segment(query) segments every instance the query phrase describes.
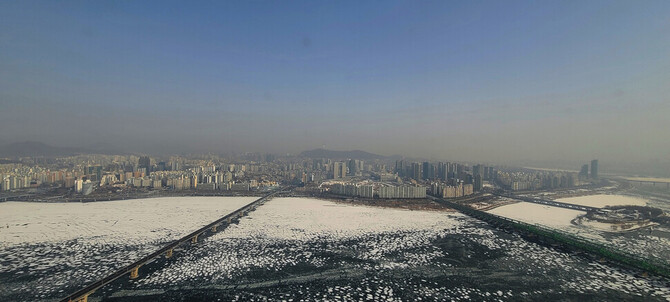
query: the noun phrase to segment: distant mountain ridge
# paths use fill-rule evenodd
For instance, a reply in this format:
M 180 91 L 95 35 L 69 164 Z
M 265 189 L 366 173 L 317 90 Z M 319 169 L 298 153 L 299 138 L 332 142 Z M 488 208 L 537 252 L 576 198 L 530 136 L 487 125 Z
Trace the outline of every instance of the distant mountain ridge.
M 36 157 L 40 156 L 47 157 L 51 157 L 70 156 L 80 154 L 109 154 L 109 151 L 98 150 L 74 147 L 59 147 L 53 146 L 40 142 L 27 141 L 25 142 L 21 142 L 0 146 L 0 156 L 7 157 Z
M 384 159 L 387 157 L 380 155 L 360 150 L 345 151 L 329 150 L 320 148 L 318 149 L 310 150 L 302 152 L 298 155 L 302 157 L 319 158 L 346 159 L 356 159 L 367 160 L 380 159 Z

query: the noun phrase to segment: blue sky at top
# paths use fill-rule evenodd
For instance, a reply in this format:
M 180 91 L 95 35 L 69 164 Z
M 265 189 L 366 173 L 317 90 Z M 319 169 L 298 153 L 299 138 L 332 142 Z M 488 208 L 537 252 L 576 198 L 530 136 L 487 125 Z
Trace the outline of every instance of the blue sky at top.
M 292 152 L 325 144 L 341 149 L 365 149 L 382 153 L 390 149 L 422 156 L 443 156 L 446 150 L 462 158 L 473 152 L 445 143 L 434 149 L 421 150 L 396 143 L 399 135 L 415 145 L 442 140 L 454 141 L 474 136 L 500 145 L 500 140 L 529 143 L 528 137 L 549 133 L 568 146 L 586 142 L 595 135 L 606 140 L 575 156 L 600 155 L 604 149 L 629 146 L 610 132 L 624 131 L 623 135 L 638 133 L 640 129 L 666 126 L 661 113 L 668 113 L 667 98 L 670 63 L 670 1 L 210 1 L 65 1 L 61 2 L 7 1 L 0 3 L 0 105 L 0 126 L 7 130 L 0 137 L 5 142 L 27 139 L 78 144 L 104 139 L 115 144 L 130 143 L 149 150 L 174 138 L 174 145 L 190 145 L 215 140 L 239 150 L 270 149 Z M 556 149 L 556 139 L 539 138 L 532 141 L 539 153 Z M 666 146 L 645 137 L 636 142 L 650 145 L 644 156 L 660 156 L 654 149 Z M 507 155 L 513 157 L 514 146 L 502 145 Z M 485 157 L 491 154 L 474 150 L 475 157 Z

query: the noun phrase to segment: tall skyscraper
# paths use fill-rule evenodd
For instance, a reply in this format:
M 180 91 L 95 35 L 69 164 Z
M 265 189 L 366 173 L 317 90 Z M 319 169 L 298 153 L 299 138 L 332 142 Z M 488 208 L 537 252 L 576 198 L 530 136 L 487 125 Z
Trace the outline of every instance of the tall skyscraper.
M 599 160 L 595 159 L 591 161 L 591 178 L 596 179 L 598 178 L 598 161 Z
M 495 180 L 493 181 L 497 180 L 497 170 L 495 168 L 491 167 L 489 169 L 489 180 Z
M 94 181 L 98 181 L 101 179 L 102 173 L 102 166 L 88 166 L 86 170 L 86 175 L 87 173 L 88 177 Z
M 139 158 L 138 163 L 138 168 L 144 168 L 146 169 L 146 173 L 149 174 L 151 171 L 151 161 L 149 157 L 147 156 L 143 156 Z
M 334 179 L 343 178 L 346 176 L 346 170 L 347 168 L 344 162 L 334 162 L 333 165 L 333 177 Z
M 481 173 L 474 175 L 474 182 L 473 187 L 474 191 L 481 191 L 483 187 L 482 177 Z
M 412 163 L 411 168 L 412 175 L 411 176 L 413 179 L 420 180 L 422 179 L 421 166 L 421 164 L 419 163 Z
M 465 174 L 466 176 L 465 169 L 464 165 L 460 164 L 456 164 L 455 175 L 455 177 L 461 179 L 465 179 Z
M 434 166 L 433 164 L 428 162 L 424 162 L 422 171 L 423 179 L 434 179 L 435 177 L 435 171 Z
M 588 178 L 589 165 L 588 164 L 584 164 L 582 167 L 578 177 L 583 180 Z
M 358 169 L 357 160 L 351 159 L 348 162 L 348 169 L 349 173 L 347 173 L 351 176 L 355 176 L 357 173 Z
M 455 167 L 453 163 L 448 162 L 444 164 L 446 165 L 446 167 L 447 179 L 454 178 L 455 178 L 456 174 L 455 171 Z
M 396 160 L 394 172 L 398 174 L 398 176 L 402 177 L 406 176 L 403 174 L 405 174 L 404 162 L 401 160 Z
M 478 175 L 482 175 L 483 171 L 483 166 L 479 164 L 475 165 L 474 165 L 472 169 L 473 173 L 473 177 Z
M 446 163 L 445 163 L 439 162 L 441 163 L 438 163 L 437 173 L 436 177 L 442 180 L 446 180 L 448 177 L 448 167 Z

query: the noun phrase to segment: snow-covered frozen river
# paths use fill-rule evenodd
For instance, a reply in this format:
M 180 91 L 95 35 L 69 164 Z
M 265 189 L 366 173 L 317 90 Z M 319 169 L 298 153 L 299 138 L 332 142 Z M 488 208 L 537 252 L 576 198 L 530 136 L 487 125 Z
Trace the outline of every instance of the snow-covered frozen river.
M 381 301 L 508 300 L 659 300 L 670 299 L 668 280 L 638 278 L 633 273 L 526 241 L 515 235 L 499 231 L 482 222 L 457 213 L 433 211 L 417 211 L 348 205 L 306 198 L 275 198 L 233 225 L 185 249 L 177 251 L 174 257 L 153 262 L 142 269 L 140 278 L 131 281 L 122 278 L 96 292 L 92 298 L 108 301 L 260 301 L 264 300 L 325 301 L 377 300 Z M 127 241 L 106 239 L 99 242 L 91 238 L 80 242 L 74 237 L 34 241 L 30 243 L 3 242 L 0 257 L 3 270 L 0 274 L 0 300 L 55 300 L 93 277 L 80 268 L 91 264 L 110 268 L 123 255 L 139 255 L 149 252 Z M 193 231 L 198 225 L 188 226 L 186 221 L 193 221 L 199 214 L 206 223 L 224 215 L 225 209 L 220 213 L 209 213 L 205 206 L 201 212 L 189 206 L 192 201 L 185 199 L 177 202 L 182 211 L 190 211 L 192 217 L 155 218 L 162 231 L 176 224 Z M 163 207 L 176 208 L 172 203 L 158 203 L 143 215 L 163 212 Z M 68 254 L 69 247 L 83 248 L 85 253 Z M 149 243 L 160 241 L 161 236 L 146 234 Z M 87 263 L 86 255 L 101 255 L 95 262 Z M 69 283 L 59 281 L 72 274 L 85 277 L 67 279 Z M 122 252 L 114 253 L 108 248 L 109 242 L 114 242 L 111 247 Z M 141 241 L 142 236 L 132 233 L 129 237 Z M 131 208 L 108 211 L 133 212 Z M 70 259 L 63 264 L 55 256 Z M 239 202 L 236 206 L 249 202 L 253 199 Z
M 0 203 L 0 285 L 0 301 L 8 300 L 2 298 L 17 294 L 32 298 L 63 296 L 87 283 L 99 278 L 152 252 L 168 242 L 179 238 L 257 199 L 253 197 L 169 197 L 165 198 L 139 199 L 84 203 L 54 203 L 8 202 Z
M 111 301 L 141 301 L 146 299 L 176 301 L 185 300 L 257 300 L 331 301 L 368 300 L 391 301 L 498 300 L 619 299 L 660 300 L 670 298 L 670 290 L 664 280 L 656 281 L 638 278 L 631 273 L 525 241 L 516 235 L 498 231 L 479 221 L 460 214 L 434 211 L 417 211 L 346 205 L 320 200 L 300 198 L 276 198 L 233 226 L 205 240 L 169 263 L 157 264 L 147 277 L 123 284 L 115 284 L 101 294 Z

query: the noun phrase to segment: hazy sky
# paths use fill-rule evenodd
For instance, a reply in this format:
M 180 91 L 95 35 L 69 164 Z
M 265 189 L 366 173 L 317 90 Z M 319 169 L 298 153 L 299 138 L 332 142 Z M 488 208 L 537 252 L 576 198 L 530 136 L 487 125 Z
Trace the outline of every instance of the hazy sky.
M 617 1 L 225 1 L 110 1 L 0 1 L 0 143 L 32 140 L 62 146 L 116 145 L 124 150 L 146 152 L 223 151 L 297 152 L 324 146 L 333 149 L 361 149 L 386 155 L 397 154 L 463 160 L 588 160 L 595 158 L 623 161 L 670 160 L 670 1 L 626 1 Z

